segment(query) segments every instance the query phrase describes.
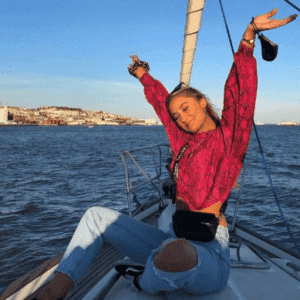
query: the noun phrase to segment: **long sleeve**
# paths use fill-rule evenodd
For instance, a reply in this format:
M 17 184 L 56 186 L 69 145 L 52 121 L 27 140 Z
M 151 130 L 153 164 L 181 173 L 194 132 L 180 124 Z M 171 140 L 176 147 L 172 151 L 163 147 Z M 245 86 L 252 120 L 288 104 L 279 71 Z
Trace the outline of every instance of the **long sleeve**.
M 234 62 L 225 85 L 224 100 L 224 107 L 222 113 L 221 124 L 226 152 L 231 153 L 234 157 L 243 159 L 246 153 L 250 137 L 253 121 L 257 88 L 257 75 L 256 60 L 253 56 L 253 50 L 242 44 L 241 44 L 237 53 L 234 54 Z
M 168 136 L 171 147 L 175 155 L 179 152 L 183 145 L 185 141 L 187 141 L 191 136 L 191 135 L 178 128 L 174 121 L 171 118 L 169 114 L 168 109 L 166 106 L 166 99 L 168 98 L 169 94 L 163 85 L 159 81 L 154 79 L 147 73 L 145 73 L 140 80 L 144 88 L 144 93 L 147 100 L 153 107 L 157 115 L 161 121 L 165 128 Z

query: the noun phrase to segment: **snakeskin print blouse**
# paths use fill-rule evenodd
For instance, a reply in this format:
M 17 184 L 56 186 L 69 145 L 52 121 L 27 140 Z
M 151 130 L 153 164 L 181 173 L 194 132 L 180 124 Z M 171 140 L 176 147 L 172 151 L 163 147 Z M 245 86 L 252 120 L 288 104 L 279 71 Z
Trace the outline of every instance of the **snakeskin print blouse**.
M 157 80 L 153 79 L 148 73 L 144 74 L 140 80 L 144 87 L 144 92 L 147 100 L 154 108 L 165 128 L 174 154 L 170 169 L 174 168 L 174 161 L 183 146 L 188 143 L 188 148 L 180 160 L 178 167 L 177 196 L 185 201 L 191 211 L 208 212 L 215 213 L 220 218 L 219 210 L 221 206 L 227 199 L 240 173 L 246 153 L 252 128 L 257 88 L 257 75 L 256 60 L 253 55 L 254 50 L 241 43 L 238 50 L 234 55 L 234 61 L 225 85 L 224 96 L 224 104 L 220 124 L 216 129 L 205 132 L 189 134 L 180 129 L 171 118 L 166 107 L 166 100 L 169 94 L 162 84 Z M 226 219 L 222 219 L 220 225 L 227 226 Z

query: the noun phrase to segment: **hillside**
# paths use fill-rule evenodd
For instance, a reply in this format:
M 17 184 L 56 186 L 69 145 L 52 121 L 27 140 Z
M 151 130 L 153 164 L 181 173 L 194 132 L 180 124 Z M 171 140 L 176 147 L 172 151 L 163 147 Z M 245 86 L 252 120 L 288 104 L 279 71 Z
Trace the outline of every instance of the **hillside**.
M 162 125 L 153 118 L 151 119 L 141 119 L 128 117 L 101 111 L 84 110 L 77 108 L 47 106 L 34 109 L 21 108 L 12 106 L 8 106 L 6 107 L 0 107 L 0 123 L 7 125 L 59 125 L 66 125 L 70 126 L 79 125 L 85 125 L 89 126 L 100 125 Z

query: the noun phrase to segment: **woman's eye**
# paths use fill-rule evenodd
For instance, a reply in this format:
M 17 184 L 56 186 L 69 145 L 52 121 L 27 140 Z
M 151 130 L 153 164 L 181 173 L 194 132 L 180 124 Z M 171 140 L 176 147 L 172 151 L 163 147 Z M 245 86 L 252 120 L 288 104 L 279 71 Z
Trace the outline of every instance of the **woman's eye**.
M 182 110 L 185 111 L 189 108 L 187 107 L 186 107 Z

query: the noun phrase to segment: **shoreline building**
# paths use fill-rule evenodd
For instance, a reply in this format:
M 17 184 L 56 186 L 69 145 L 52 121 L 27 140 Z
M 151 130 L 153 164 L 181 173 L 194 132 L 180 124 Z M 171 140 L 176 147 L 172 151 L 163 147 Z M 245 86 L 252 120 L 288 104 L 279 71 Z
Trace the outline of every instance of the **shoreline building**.
M 0 108 L 0 123 L 7 123 L 8 121 L 8 111 L 7 106 Z
M 297 121 L 294 121 L 290 122 L 283 122 L 279 124 L 282 126 L 299 126 L 299 123 L 295 122 Z
M 152 119 L 146 119 L 145 121 L 146 125 L 156 125 L 157 123 L 156 119 L 154 118 L 150 118 Z

